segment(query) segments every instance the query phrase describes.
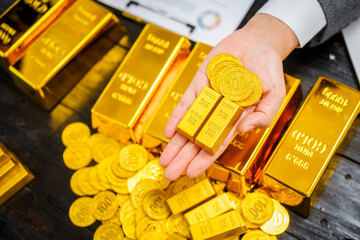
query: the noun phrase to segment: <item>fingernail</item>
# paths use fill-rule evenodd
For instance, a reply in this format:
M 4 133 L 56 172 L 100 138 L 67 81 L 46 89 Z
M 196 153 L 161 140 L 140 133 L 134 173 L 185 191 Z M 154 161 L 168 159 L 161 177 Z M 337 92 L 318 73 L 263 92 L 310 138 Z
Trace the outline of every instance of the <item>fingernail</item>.
M 246 127 L 239 133 L 244 133 L 248 132 L 256 127 L 253 126 L 251 125 Z

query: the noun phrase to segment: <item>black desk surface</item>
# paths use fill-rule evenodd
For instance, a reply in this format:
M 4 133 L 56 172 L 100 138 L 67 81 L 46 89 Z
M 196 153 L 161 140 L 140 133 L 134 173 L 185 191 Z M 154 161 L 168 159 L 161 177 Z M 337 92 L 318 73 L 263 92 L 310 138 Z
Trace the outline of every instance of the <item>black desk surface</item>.
M 92 71 L 50 112 L 44 111 L 30 100 L 12 84 L 10 78 L 4 71 L 0 71 L 0 141 L 4 142 L 35 175 L 35 179 L 0 207 L 0 239 L 92 239 L 98 223 L 86 228 L 79 228 L 71 224 L 68 215 L 70 204 L 78 197 L 70 191 L 69 182 L 73 171 L 66 168 L 62 160 L 62 153 L 65 148 L 62 144 L 60 138 L 63 128 L 68 124 L 75 121 L 82 121 L 90 126 L 91 119 L 89 111 L 120 62 L 117 58 L 120 49 L 116 49 L 105 58 L 102 65 L 96 65 Z M 310 217 L 306 219 L 290 212 L 290 225 L 287 231 L 277 238 L 282 239 L 360 239 L 360 172 L 360 130 L 355 127 L 360 122 L 359 116 L 349 133 L 354 136 L 343 154 L 336 154 L 335 157 L 341 160 Z M 296 50 L 284 61 L 284 71 L 302 80 L 301 85 L 305 97 L 319 76 L 324 75 L 359 90 L 359 85 L 341 34 L 337 34 L 321 46 Z M 123 24 L 128 28 L 130 39 L 133 42 L 141 30 L 141 26 L 131 21 L 122 18 Z M 10 4 L 12 0 L 3 0 L 0 4 L 0 12 L 4 11 Z

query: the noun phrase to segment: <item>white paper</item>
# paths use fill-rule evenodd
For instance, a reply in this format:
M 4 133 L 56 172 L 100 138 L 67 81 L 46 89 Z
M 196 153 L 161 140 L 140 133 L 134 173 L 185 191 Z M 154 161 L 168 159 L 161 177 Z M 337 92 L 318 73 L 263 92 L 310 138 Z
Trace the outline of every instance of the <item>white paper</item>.
M 146 21 L 162 27 L 187 37 L 196 42 L 202 42 L 214 46 L 224 38 L 236 30 L 239 25 L 254 1 L 255 0 L 199 0 L 195 1 L 185 0 L 138 0 L 134 1 L 114 0 L 99 0 L 102 2 L 138 17 Z
M 360 19 L 357 20 L 344 29 L 342 30 L 343 34 L 348 50 L 351 59 L 360 85 Z

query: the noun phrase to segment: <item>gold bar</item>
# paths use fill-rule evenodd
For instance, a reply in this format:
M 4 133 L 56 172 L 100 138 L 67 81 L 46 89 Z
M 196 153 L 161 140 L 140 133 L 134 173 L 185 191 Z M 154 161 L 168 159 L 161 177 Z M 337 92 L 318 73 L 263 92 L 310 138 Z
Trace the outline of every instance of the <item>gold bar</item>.
M 133 128 L 157 88 L 186 41 L 184 37 L 151 24 L 147 24 L 118 69 L 91 110 L 92 114 L 92 127 L 100 132 L 104 129 L 112 129 L 112 132 L 119 133 L 110 135 L 123 142 L 127 141 L 131 136 L 134 140 Z M 105 131 L 105 135 L 111 131 Z M 141 69 L 139 64 L 141 60 Z
M 360 92 L 336 81 L 325 77 L 320 77 L 304 102 L 297 114 L 270 158 L 265 170 L 264 177 L 268 179 L 276 180 L 279 184 L 275 186 L 277 191 L 288 191 L 285 189 L 290 189 L 296 194 L 303 196 L 302 206 L 300 214 L 304 216 L 308 216 L 316 202 L 314 198 L 320 195 L 315 189 L 325 185 L 323 182 L 319 183 L 329 163 L 358 114 L 360 109 Z M 278 199 L 283 203 L 287 204 L 286 199 Z M 329 175 L 324 179 L 329 180 Z
M 165 127 L 173 111 L 183 95 L 199 68 L 201 64 L 209 52 L 211 51 L 212 47 L 202 43 L 196 43 L 196 44 L 187 59 L 184 65 L 180 71 L 176 78 L 159 105 L 152 117 L 149 121 L 145 128 L 145 133 L 161 141 L 168 143 L 170 141 L 164 135 Z
M 185 214 L 184 215 L 186 219 L 190 225 L 194 225 L 198 223 L 202 222 L 211 218 L 213 218 L 230 210 L 234 208 L 233 207 L 227 193 L 224 193 L 210 200 L 190 211 Z
M 230 171 L 227 169 L 219 165 L 214 163 L 207 169 L 207 176 L 214 179 L 225 182 L 227 182 L 230 176 Z
M 113 37 L 118 40 L 125 32 L 118 23 L 117 18 L 109 11 L 93 1 L 85 0 L 78 0 L 49 28 L 27 49 L 19 60 L 14 65 L 10 67 L 10 71 L 14 78 L 15 84 L 32 98 L 39 103 L 46 109 L 50 109 L 70 90 L 73 85 L 83 77 L 86 73 L 115 43 L 111 41 Z M 99 39 L 92 44 L 91 48 L 81 51 L 106 30 L 106 39 L 110 43 L 104 44 L 104 39 Z M 80 64 L 81 59 L 86 62 Z M 114 27 L 108 31 L 107 31 L 110 27 Z M 115 32 L 115 27 L 118 28 Z
M 29 182 L 34 178 L 31 172 L 23 165 L 21 163 L 14 154 L 9 151 L 1 141 L 0 144 L 0 171 L 4 171 L 0 176 L 0 206 L 13 195 L 22 188 Z M 8 170 L 5 172 L 6 168 Z M 4 164 L 4 160 L 6 161 Z
M 43 31 L 51 25 L 75 0 L 35 0 L 31 1 L 25 0 L 16 0 L 6 11 L 1 14 L 0 19 L 0 61 L 2 66 L 6 69 L 17 61 L 21 55 Z
M 235 137 L 229 145 L 216 161 L 215 164 L 222 166 L 229 170 L 238 174 L 246 179 L 247 187 L 250 187 L 252 183 L 257 181 L 262 172 L 270 153 L 286 125 L 293 115 L 299 104 L 302 98 L 302 94 L 300 86 L 300 80 L 285 74 L 286 96 L 270 127 L 263 129 L 255 129 L 247 133 L 235 135 Z
M 231 171 L 230 176 L 227 182 L 226 188 L 230 191 L 235 192 L 240 194 L 239 197 L 241 198 L 245 197 L 245 196 L 250 189 L 247 187 L 246 182 L 244 177 L 233 172 L 232 173 Z
M 180 122 L 177 127 L 177 132 L 192 142 L 195 142 L 195 138 L 202 128 L 205 123 L 212 113 L 221 99 L 221 95 L 207 86 L 205 86 L 188 110 Z
M 210 198 L 214 196 L 216 193 L 208 179 L 205 179 L 195 184 L 175 195 L 167 199 L 167 203 L 168 203 L 170 209 L 174 215 L 188 210 L 195 207 Z
M 237 104 L 226 98 L 222 98 L 222 99 L 201 130 L 197 136 L 196 135 L 195 144 L 209 153 L 213 155 L 215 154 L 241 115 L 244 110 Z
M 239 213 L 234 210 L 228 212 L 216 217 L 200 223 L 190 226 L 190 231 L 194 240 L 214 240 L 227 238 L 236 235 L 240 235 L 246 232 L 247 229 L 244 222 Z

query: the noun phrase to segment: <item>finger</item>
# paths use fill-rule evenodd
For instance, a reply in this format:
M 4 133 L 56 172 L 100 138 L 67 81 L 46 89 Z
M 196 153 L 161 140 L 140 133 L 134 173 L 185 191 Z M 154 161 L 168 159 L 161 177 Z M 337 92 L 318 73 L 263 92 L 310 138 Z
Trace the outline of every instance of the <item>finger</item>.
M 263 95 L 263 98 L 259 102 L 257 106 L 253 112 L 248 114 L 239 125 L 238 130 L 240 133 L 244 133 L 250 131 L 251 129 L 268 127 L 270 126 L 284 99 L 285 95 L 285 87 L 277 86 L 272 89 Z
M 163 167 L 167 167 L 172 160 L 173 160 L 183 147 L 188 141 L 186 138 L 177 133 L 174 136 L 168 144 L 161 155 L 159 161 L 161 166 Z
M 189 87 L 186 91 L 174 110 L 166 125 L 164 134 L 166 138 L 171 139 L 175 133 L 176 131 L 177 126 L 196 98 L 198 94 L 202 89 L 204 86 L 208 86 L 209 85 L 207 77 L 202 71 L 198 71 Z
M 194 158 L 198 153 L 201 149 L 194 144 L 188 141 L 177 155 L 171 162 L 166 169 L 164 173 L 165 178 L 171 181 L 175 180 L 176 179 L 182 174 L 189 164 Z

